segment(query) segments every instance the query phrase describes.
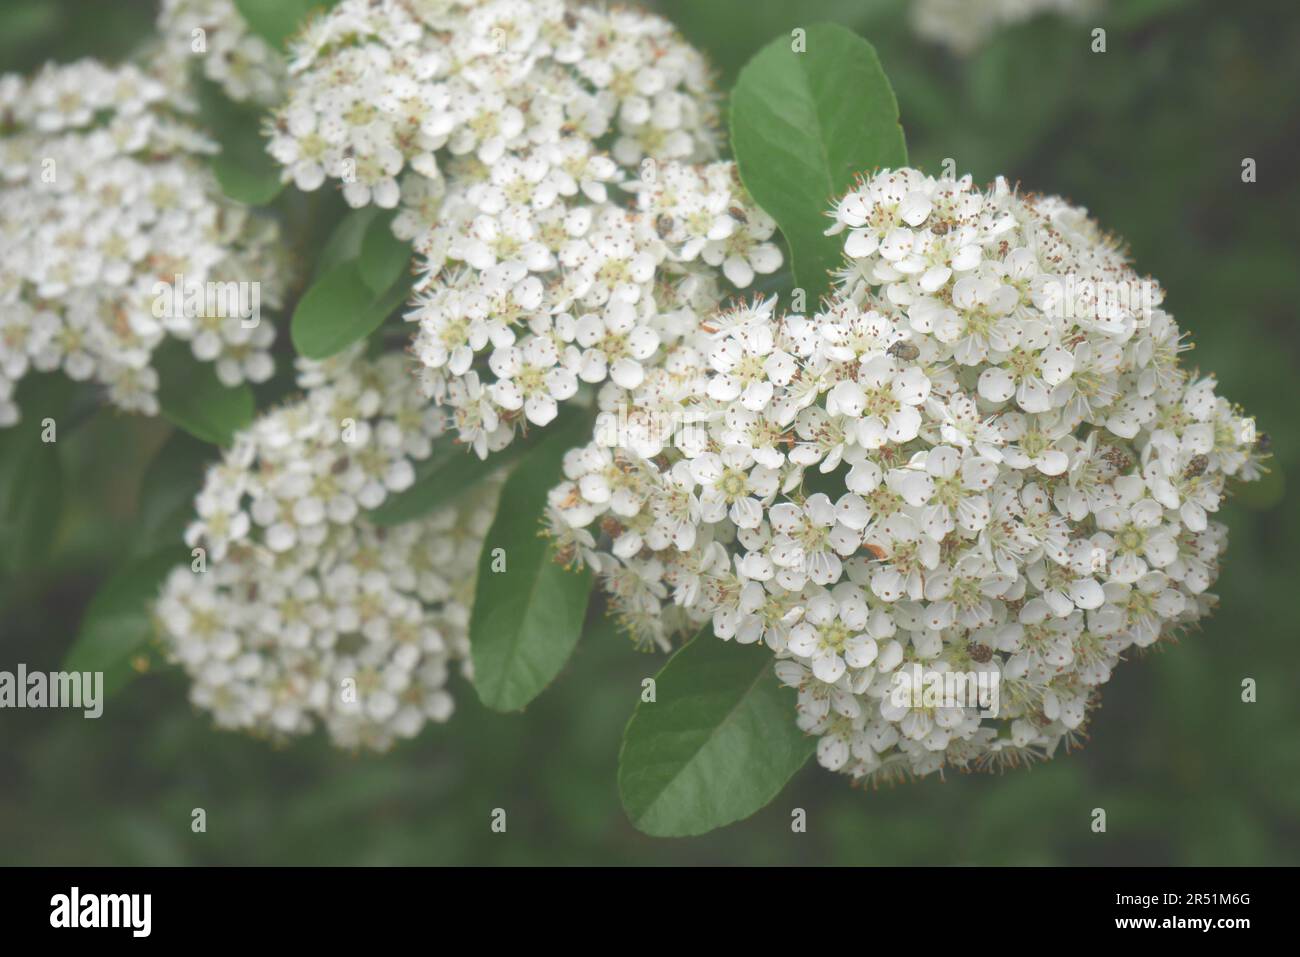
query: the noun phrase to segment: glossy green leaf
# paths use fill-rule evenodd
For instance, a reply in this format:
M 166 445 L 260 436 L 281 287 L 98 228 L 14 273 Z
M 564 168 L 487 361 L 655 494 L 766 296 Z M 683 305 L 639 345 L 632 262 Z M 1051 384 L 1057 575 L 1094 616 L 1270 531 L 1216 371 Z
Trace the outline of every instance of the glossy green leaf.
M 337 266 L 319 278 L 301 298 L 293 314 L 290 329 L 292 341 L 299 354 L 312 359 L 323 359 L 332 356 L 369 335 L 382 324 L 389 315 L 405 301 L 412 284 L 411 276 L 401 276 L 383 295 L 376 295 L 367 283 L 356 259 Z
M 670 659 L 656 677 L 655 701 L 640 701 L 624 733 L 618 777 L 621 800 L 630 820 L 640 830 L 654 836 L 687 836 L 700 834 L 748 817 L 772 801 L 815 751 L 816 738 L 802 734 L 795 724 L 796 692 L 781 685 L 773 672 L 773 657 L 766 647 L 721 641 L 707 627 Z
M 523 708 L 553 680 L 569 658 L 582 631 L 591 585 L 590 570 L 572 571 L 556 563 L 549 539 L 541 535 L 548 491 L 562 478 L 562 457 L 575 443 L 574 436 L 563 430 L 550 433 L 525 456 L 503 486 L 498 513 L 484 541 L 480 559 L 470 634 L 475 686 L 483 703 L 496 710 L 507 711 Z
M 381 213 L 373 218 L 366 229 L 359 252 L 358 265 L 364 280 L 373 293 L 380 294 L 387 290 L 402 277 L 409 267 L 412 256 L 412 246 L 394 236 L 391 230 L 391 224 L 394 217 L 391 213 Z
M 346 208 L 330 232 L 328 238 L 316 259 L 313 278 L 318 279 L 336 267 L 359 258 L 365 238 L 372 224 L 379 216 L 380 210 L 376 207 L 369 206 L 356 209 Z
M 908 159 L 895 98 L 872 46 L 852 31 L 834 24 L 818 23 L 807 27 L 804 52 L 794 52 L 791 36 L 783 35 L 762 49 L 741 72 L 731 100 L 732 143 L 741 178 L 756 202 L 776 219 L 790 246 L 795 276 L 813 304 L 829 287 L 827 272 L 840 264 L 843 237 L 823 235 L 830 222 L 826 214 L 834 200 L 851 187 L 857 174 L 879 168 L 904 166 Z
M 284 184 L 280 177 L 280 169 L 269 155 L 260 151 L 240 150 L 230 145 L 223 145 L 222 152 L 213 158 L 213 170 L 225 195 L 242 203 L 256 206 L 269 204 L 282 191 Z
M 160 348 L 155 354 L 155 363 L 159 370 L 158 398 L 162 414 L 170 421 L 201 440 L 219 445 L 228 445 L 236 432 L 250 424 L 256 411 L 252 389 L 245 383 L 233 388 L 227 387 L 220 382 L 211 363 L 200 362 L 193 357 L 185 343 L 173 341 Z
M 266 141 L 262 134 L 263 114 L 258 107 L 231 101 L 217 85 L 201 77 L 196 77 L 200 121 L 218 142 L 220 150 L 212 159 L 212 169 L 224 193 L 238 202 L 256 206 L 269 204 L 284 188 L 280 167 L 266 150 Z

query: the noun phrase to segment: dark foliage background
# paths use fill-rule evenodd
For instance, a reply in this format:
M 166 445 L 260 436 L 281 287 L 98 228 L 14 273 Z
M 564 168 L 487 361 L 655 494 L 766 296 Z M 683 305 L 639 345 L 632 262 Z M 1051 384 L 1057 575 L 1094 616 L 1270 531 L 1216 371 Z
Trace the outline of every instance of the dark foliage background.
M 1300 862 L 1300 702 L 1297 692 L 1300 511 L 1284 484 L 1300 472 L 1297 405 L 1300 187 L 1300 17 L 1292 3 L 1203 0 L 1110 0 L 1109 12 L 1083 24 L 1046 18 L 1007 31 L 968 61 L 957 60 L 909 33 L 902 0 L 662 0 L 656 5 L 714 58 L 727 85 L 755 48 L 796 26 L 830 18 L 860 30 L 875 44 L 897 92 L 914 164 L 937 173 L 945 156 L 983 182 L 1002 172 L 1031 190 L 1064 193 L 1129 241 L 1139 271 L 1158 277 L 1169 292 L 1168 305 L 1198 345 L 1190 359 L 1216 371 L 1225 394 L 1245 405 L 1275 441 L 1274 473 L 1224 511 L 1233 534 L 1216 618 L 1176 646 L 1128 662 L 1109 684 L 1086 750 L 1003 776 L 958 776 L 865 794 L 810 766 L 776 802 L 748 821 L 702 838 L 661 842 L 637 834 L 623 818 L 614 784 L 618 743 L 644 678 L 660 666 L 609 635 L 589 634 L 554 687 L 521 716 L 489 714 L 461 681 L 455 718 L 386 756 L 339 754 L 318 737 L 285 749 L 215 730 L 187 704 L 184 678 L 159 663 L 114 699 L 98 722 L 56 711 L 0 713 L 0 863 L 162 864 L 183 863 L 424 863 L 1295 864 Z M 99 411 L 60 441 L 67 486 L 63 511 L 45 561 L 0 576 L 0 668 L 58 669 L 95 587 L 131 553 L 143 472 L 170 430 L 164 423 Z M 149 32 L 153 5 L 133 0 L 6 0 L 0 8 L 0 69 L 28 71 L 48 59 L 121 56 Z M 509 812 L 509 833 L 492 834 L 488 820 L 496 806 Z M 1242 704 L 1239 687 L 1246 676 L 1258 681 L 1258 704 Z M 1089 50 L 1094 26 L 1108 29 L 1108 53 Z M 790 833 L 793 807 L 808 811 L 808 833 Z M 1258 161 L 1258 183 L 1241 183 L 1242 158 Z M 1108 833 L 1091 833 L 1090 812 L 1106 808 Z M 190 832 L 195 807 L 207 810 L 207 834 Z

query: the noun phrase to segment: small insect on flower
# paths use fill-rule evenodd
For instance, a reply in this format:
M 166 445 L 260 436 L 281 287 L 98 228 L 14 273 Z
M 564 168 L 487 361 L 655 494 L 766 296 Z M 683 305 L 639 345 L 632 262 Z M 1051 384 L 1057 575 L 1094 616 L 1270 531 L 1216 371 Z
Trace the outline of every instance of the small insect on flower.
M 1191 458 L 1183 474 L 1183 478 L 1190 479 L 1195 478 L 1205 473 L 1210 464 L 1208 456 L 1204 454 L 1197 454 Z
M 919 357 L 920 351 L 918 347 L 912 342 L 905 340 L 899 340 L 891 345 L 886 351 L 887 355 L 894 357 L 903 361 L 913 361 Z
M 1116 446 L 1108 446 L 1102 454 L 1102 458 L 1114 468 L 1118 473 L 1126 473 L 1132 465 L 1132 461 L 1129 456 Z
M 968 648 L 971 659 L 978 663 L 987 663 L 992 659 L 993 651 L 991 647 L 987 645 L 977 643 L 973 643 Z

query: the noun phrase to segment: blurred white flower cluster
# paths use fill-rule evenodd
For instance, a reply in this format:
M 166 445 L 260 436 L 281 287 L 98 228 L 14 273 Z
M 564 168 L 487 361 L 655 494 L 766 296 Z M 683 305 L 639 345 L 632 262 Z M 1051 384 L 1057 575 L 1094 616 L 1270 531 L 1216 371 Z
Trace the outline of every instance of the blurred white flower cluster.
M 338 746 L 386 749 L 395 739 L 414 736 L 427 721 L 444 721 L 453 709 L 445 683 L 453 660 L 467 665 L 467 631 L 479 551 L 493 514 L 499 482 L 492 480 L 425 518 L 393 528 L 375 527 L 362 513 L 413 482 L 413 461 L 429 456 L 433 439 L 442 431 L 442 417 L 425 402 L 400 355 L 366 361 L 353 351 L 324 363 L 302 363 L 303 399 L 267 413 L 237 437 L 222 463 L 211 468 L 197 500 L 198 518 L 186 535 L 203 561 L 172 571 L 155 609 L 167 651 L 193 678 L 192 701 L 212 713 L 219 726 L 281 737 L 311 732 L 320 722 Z
M 748 200 L 730 163 L 716 162 L 717 99 L 704 60 L 663 20 L 643 12 L 541 0 L 346 0 L 309 26 L 292 46 L 288 100 L 279 112 L 269 149 L 300 189 L 312 190 L 336 178 L 349 204 L 400 208 L 392 228 L 423 257 L 409 320 L 419 323 L 413 346 L 427 396 L 450 408 L 461 438 L 481 456 L 505 447 L 527 423 L 544 426 L 584 382 L 636 389 L 699 324 L 696 314 L 713 310 L 724 297 L 723 282 L 741 288 L 781 265 L 773 221 Z
M 940 43 L 961 54 L 969 54 L 1000 30 L 1043 14 L 1065 15 L 1079 18 L 1100 9 L 1102 0 L 914 0 L 911 9 L 912 22 L 917 33 L 925 39 Z
M 1012 763 L 1049 755 L 1079 733 L 1118 661 L 1208 614 L 1227 530 L 1213 520 L 1230 477 L 1255 480 L 1265 448 L 1249 419 L 1215 392 L 1214 380 L 1179 365 L 1186 344 L 1154 281 L 1139 279 L 1112 238 L 1062 198 L 1019 194 L 1000 179 L 987 190 L 901 168 L 864 180 L 831 211 L 846 254 L 832 297 L 814 315 L 779 315 L 771 298 L 733 308 L 707 319 L 708 348 L 684 349 L 627 394 L 639 421 L 618 422 L 620 397 L 604 395 L 593 443 L 568 453 L 565 482 L 551 492 L 551 523 L 561 549 L 594 566 L 626 628 L 659 645 L 708 621 L 718 638 L 770 646 L 782 681 L 799 689 L 799 725 L 818 737 L 821 764 L 863 779 Z M 996 719 L 975 707 L 895 695 L 900 675 L 919 670 L 996 682 L 1000 699 Z
M 200 65 L 204 76 L 220 86 L 231 99 L 266 104 L 275 103 L 282 96 L 286 70 L 285 57 L 265 40 L 251 31 L 233 0 L 162 0 L 157 22 L 164 54 L 183 64 L 195 59 Z
M 148 414 L 157 413 L 158 372 L 150 360 L 168 336 L 188 341 L 195 358 L 213 364 L 225 384 L 264 380 L 274 371 L 269 349 L 275 330 L 260 314 L 249 321 L 250 289 L 259 305 L 276 306 L 282 294 L 284 270 L 276 225 L 223 198 L 205 160 L 216 148 L 184 114 L 173 109 L 169 88 L 133 65 L 110 67 L 85 59 L 69 65 L 49 65 L 29 80 L 13 74 L 0 76 L 0 179 L 4 208 L 0 223 L 0 426 L 14 424 L 20 413 L 12 397 L 18 381 L 30 371 L 62 370 L 69 378 L 102 383 L 115 406 Z

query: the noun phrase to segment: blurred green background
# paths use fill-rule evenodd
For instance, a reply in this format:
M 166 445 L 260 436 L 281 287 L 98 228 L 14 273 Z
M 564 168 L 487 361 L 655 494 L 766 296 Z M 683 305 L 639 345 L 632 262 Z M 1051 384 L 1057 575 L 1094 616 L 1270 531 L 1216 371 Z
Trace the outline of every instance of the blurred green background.
M 946 156 L 982 183 L 1001 173 L 1031 190 L 1064 194 L 1129 241 L 1137 268 L 1162 280 L 1170 308 L 1198 345 L 1188 359 L 1218 373 L 1222 393 L 1246 406 L 1275 441 L 1274 473 L 1224 510 L 1233 541 L 1218 588 L 1222 607 L 1202 631 L 1117 669 L 1083 751 L 1002 776 L 952 776 L 866 793 L 810 765 L 772 805 L 748 821 L 697 839 L 657 840 L 641 836 L 623 819 L 614 782 L 619 740 L 644 678 L 662 664 L 611 636 L 589 635 L 555 685 L 523 715 L 488 714 L 458 679 L 456 717 L 385 756 L 340 754 L 318 737 L 284 749 L 216 730 L 188 705 L 184 678 L 158 665 L 111 701 L 98 722 L 64 711 L 0 713 L 0 864 L 580 864 L 1297 864 L 1300 860 L 1300 698 L 1297 693 L 1300 510 L 1284 492 L 1285 476 L 1300 476 L 1296 305 L 1300 300 L 1300 12 L 1290 3 L 1205 0 L 1116 0 L 1086 24 L 1044 18 L 1006 31 L 969 59 L 958 60 L 910 34 L 904 0 L 663 0 L 655 5 L 715 60 L 727 85 L 755 48 L 796 26 L 830 18 L 858 29 L 874 42 L 897 92 L 914 164 L 937 174 Z M 142 476 L 169 427 L 103 410 L 59 442 L 70 493 L 47 564 L 0 581 L 0 668 L 57 669 L 95 589 L 131 549 Z M 0 69 L 26 72 L 48 59 L 121 56 L 149 33 L 153 4 L 134 0 L 6 0 L 0 10 Z M 498 806 L 509 814 L 506 834 L 491 833 L 491 813 Z M 1091 833 L 1091 810 L 1107 809 L 1108 833 Z M 807 810 L 808 833 L 790 833 L 794 807 Z M 190 832 L 191 810 L 207 810 L 207 833 Z M 1090 52 L 1095 26 L 1107 29 L 1107 53 Z M 1258 682 L 1258 703 L 1239 700 L 1246 676 Z M 1257 160 L 1258 182 L 1240 181 L 1245 156 Z

